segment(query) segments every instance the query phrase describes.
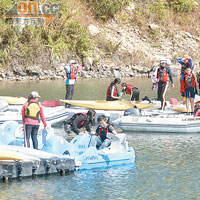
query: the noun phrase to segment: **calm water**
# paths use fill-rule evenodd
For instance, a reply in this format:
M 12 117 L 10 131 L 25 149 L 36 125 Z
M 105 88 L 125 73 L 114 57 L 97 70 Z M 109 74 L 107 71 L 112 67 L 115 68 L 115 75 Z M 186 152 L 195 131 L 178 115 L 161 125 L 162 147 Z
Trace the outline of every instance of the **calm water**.
M 52 175 L 48 177 L 41 177 L 34 179 L 30 178 L 24 179 L 20 181 L 16 180 L 5 183 L 0 183 L 0 199 L 35 199 L 57 199 L 63 199 L 82 200 L 86 199 L 97 200 L 157 200 L 161 199 L 168 200 L 192 200 L 200 199 L 200 134 L 170 134 L 134 133 L 127 133 L 127 138 L 130 146 L 134 147 L 136 154 L 136 166 L 124 166 L 106 169 L 86 170 L 87 171 L 76 172 L 66 176 L 60 176 Z M 1 84 L 0 89 L 1 95 L 28 96 L 31 90 L 36 90 L 42 95 L 42 100 L 47 99 L 59 99 L 64 97 L 65 91 L 64 81 L 44 81 L 36 83 L 7 83 Z M 73 99 L 104 99 L 107 86 L 110 80 L 90 80 L 78 81 Z M 151 83 L 150 79 L 144 78 L 138 78 L 133 80 L 129 79 L 128 82 L 134 84 L 140 88 L 141 92 L 141 97 L 147 95 L 151 98 L 156 97 L 155 91 L 151 92 Z M 175 81 L 176 88 L 172 90 L 168 91 L 168 96 L 179 97 L 178 93 L 179 87 L 178 80 Z

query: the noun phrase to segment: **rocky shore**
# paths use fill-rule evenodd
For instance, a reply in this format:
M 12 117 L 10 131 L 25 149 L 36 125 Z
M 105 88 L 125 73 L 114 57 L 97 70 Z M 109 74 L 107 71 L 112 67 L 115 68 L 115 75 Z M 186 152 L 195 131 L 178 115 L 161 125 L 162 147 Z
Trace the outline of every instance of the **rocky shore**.
M 56 64 L 48 70 L 46 70 L 42 69 L 42 66 L 37 66 L 29 67 L 25 69 L 23 69 L 20 67 L 14 67 L 12 71 L 6 71 L 8 72 L 1 71 L 0 74 L 0 81 L 8 80 L 11 81 L 27 81 L 42 80 L 46 80 L 65 79 L 65 73 L 64 69 L 63 64 Z M 83 70 L 78 74 L 82 78 L 100 78 L 121 77 L 146 77 L 150 76 L 151 70 L 153 68 L 147 68 L 139 66 L 131 65 L 126 65 L 112 66 L 112 64 L 109 68 L 107 64 L 103 64 L 98 68 L 92 68 L 88 63 L 87 65 L 83 65 Z M 180 66 L 172 66 L 171 68 L 173 73 L 173 77 L 179 74 Z

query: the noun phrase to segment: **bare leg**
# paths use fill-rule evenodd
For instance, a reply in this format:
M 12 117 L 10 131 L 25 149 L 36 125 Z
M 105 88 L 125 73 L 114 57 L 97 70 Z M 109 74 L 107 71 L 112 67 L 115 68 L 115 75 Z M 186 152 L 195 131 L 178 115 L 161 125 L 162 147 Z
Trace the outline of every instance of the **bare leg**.
M 190 98 L 191 106 L 191 112 L 194 112 L 194 98 Z
M 189 114 L 189 101 L 190 101 L 188 97 L 186 100 L 186 109 Z

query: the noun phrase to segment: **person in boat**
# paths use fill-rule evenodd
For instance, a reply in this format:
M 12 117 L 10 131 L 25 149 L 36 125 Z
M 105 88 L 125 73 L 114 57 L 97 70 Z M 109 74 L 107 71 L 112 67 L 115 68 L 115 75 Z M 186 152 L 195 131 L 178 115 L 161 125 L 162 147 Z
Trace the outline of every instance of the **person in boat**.
M 81 133 L 81 128 L 85 128 L 87 130 L 85 131 L 91 132 L 91 126 L 94 126 L 95 124 L 95 120 L 96 112 L 94 110 L 90 110 L 86 113 L 77 113 L 75 114 L 69 119 L 64 122 L 64 129 L 67 134 L 70 134 L 71 130 L 72 131 L 77 134 L 77 135 Z
M 197 91 L 197 86 L 195 78 L 195 74 L 192 71 L 190 67 L 187 67 L 185 71 L 186 73 L 184 74 L 183 81 L 184 87 L 184 91 L 181 91 L 185 93 L 186 101 L 186 109 L 188 113 L 189 111 L 189 101 L 191 104 L 191 112 L 194 112 L 194 100 L 195 94 L 199 93 Z
M 64 66 L 64 69 L 66 73 L 66 82 L 65 80 L 66 88 L 66 92 L 65 99 L 68 100 L 72 100 L 73 95 L 74 91 L 74 86 L 76 79 L 76 77 L 78 73 L 81 69 L 80 66 L 82 65 L 78 64 L 75 60 L 70 60 L 70 63 Z M 66 108 L 72 106 L 69 104 L 65 104 L 65 106 Z
M 107 94 L 106 101 L 115 101 L 120 99 L 118 92 L 118 88 L 117 85 L 119 85 L 121 81 L 120 78 L 115 78 L 113 82 L 112 81 L 107 90 Z
M 105 115 L 100 115 L 97 119 L 97 121 L 99 125 L 96 130 L 96 134 L 91 137 L 91 141 L 90 142 L 89 147 L 93 146 L 97 148 L 99 150 L 110 146 L 111 142 L 111 141 L 107 136 L 107 134 L 108 132 L 113 134 L 116 135 L 117 135 L 117 131 L 115 129 L 114 125 L 113 125 L 110 123 L 108 121 Z
M 185 101 L 185 93 L 183 92 L 184 90 L 184 86 L 183 79 L 184 75 L 186 72 L 185 73 L 186 68 L 189 68 L 187 67 L 191 68 L 192 71 L 194 68 L 192 60 L 192 58 L 191 58 L 187 55 L 182 56 L 184 57 L 179 57 L 175 59 L 177 60 L 179 64 L 181 64 L 180 80 L 180 91 L 182 98 L 183 96 L 183 101 Z
M 164 110 L 165 106 L 165 98 L 169 83 L 169 80 L 170 78 L 171 86 L 173 89 L 174 87 L 173 79 L 170 67 L 167 67 L 167 60 L 165 59 L 161 59 L 160 62 L 160 66 L 157 72 L 157 79 L 159 80 L 158 85 L 158 90 L 157 92 L 158 98 L 157 98 L 160 102 L 161 100 L 161 110 Z
M 37 91 L 32 91 L 28 98 L 28 100 L 22 107 L 21 114 L 22 112 L 22 120 L 24 125 L 25 133 L 24 135 L 25 139 L 24 146 L 29 148 L 30 146 L 30 136 L 31 136 L 34 150 L 35 149 L 38 149 L 38 145 L 37 134 L 39 129 L 40 123 L 40 117 L 44 125 L 45 130 L 47 125 L 44 114 L 43 109 L 38 101 L 38 100 L 40 97 Z
M 140 93 L 138 88 L 130 84 L 123 83 L 121 84 L 122 90 L 121 92 L 124 94 L 125 93 L 131 96 L 131 102 L 136 101 L 138 104 L 139 100 L 139 97 Z

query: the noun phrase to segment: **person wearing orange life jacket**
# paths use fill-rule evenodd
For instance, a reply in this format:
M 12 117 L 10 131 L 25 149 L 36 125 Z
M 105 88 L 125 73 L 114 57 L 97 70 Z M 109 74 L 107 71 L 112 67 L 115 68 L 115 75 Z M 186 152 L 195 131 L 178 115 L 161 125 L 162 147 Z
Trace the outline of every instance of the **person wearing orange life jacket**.
M 78 69 L 79 69 L 77 64 L 75 60 L 71 60 L 69 64 L 64 66 L 64 69 L 66 73 L 66 82 L 65 80 L 66 88 L 66 94 L 65 99 L 68 100 L 72 100 L 73 95 L 74 91 L 74 85 L 76 80 L 77 72 L 78 74 Z M 65 107 L 70 107 L 70 104 L 65 104 Z
M 96 134 L 92 136 L 90 142 L 89 147 L 94 146 L 92 147 L 96 147 L 99 150 L 110 146 L 111 142 L 109 138 L 107 137 L 107 133 L 111 133 L 115 135 L 117 135 L 117 133 L 113 125 L 112 124 L 107 122 L 107 119 L 105 115 L 100 115 L 97 119 L 99 125 L 96 130 Z
M 30 147 L 30 143 L 29 141 L 31 136 L 33 144 L 33 148 L 36 149 L 38 149 L 38 144 L 37 135 L 40 124 L 40 117 L 46 130 L 46 128 L 47 124 L 45 119 L 43 110 L 39 103 L 38 102 L 39 95 L 38 92 L 34 91 L 32 91 L 28 98 L 28 100 L 23 106 L 21 111 L 22 115 L 22 120 L 25 127 L 25 141 L 24 145 L 26 148 L 26 144 L 27 142 L 27 147 Z
M 139 102 L 139 95 L 140 93 L 138 88 L 130 84 L 122 83 L 121 86 L 122 88 L 122 92 L 127 94 L 131 96 L 131 102 L 135 100 L 137 102 Z
M 186 73 L 183 78 L 184 89 L 185 90 L 181 92 L 185 92 L 186 102 L 186 108 L 188 113 L 189 111 L 189 100 L 191 104 L 191 112 L 194 112 L 194 102 L 195 92 L 196 94 L 198 93 L 197 90 L 197 86 L 195 78 L 195 76 L 192 72 L 191 68 L 189 67 L 185 69 Z
M 119 82 L 121 82 L 119 78 L 115 78 L 113 82 L 111 82 L 111 84 L 109 86 L 107 90 L 107 94 L 106 101 L 113 101 L 121 99 L 119 97 L 117 85 L 121 83 Z
M 170 77 L 171 87 L 174 88 L 172 73 L 171 72 L 170 67 L 167 67 L 167 60 L 165 59 L 161 59 L 160 62 L 160 66 L 157 72 L 157 77 L 159 81 L 158 84 L 158 92 L 157 90 L 158 98 L 157 98 L 160 102 L 161 100 L 161 110 L 164 110 L 165 106 L 165 98 L 169 83 L 168 77 L 169 79 Z
M 79 133 L 80 135 L 80 129 L 82 128 L 86 128 L 86 131 L 91 132 L 91 125 L 92 127 L 95 123 L 94 119 L 95 121 L 96 112 L 94 110 L 90 110 L 86 113 L 77 113 L 75 114 L 69 119 L 64 122 L 64 129 L 67 134 L 70 134 L 71 130 L 78 135 Z

